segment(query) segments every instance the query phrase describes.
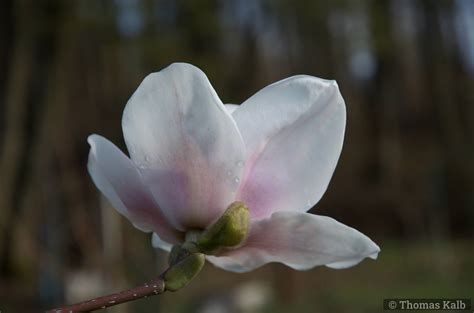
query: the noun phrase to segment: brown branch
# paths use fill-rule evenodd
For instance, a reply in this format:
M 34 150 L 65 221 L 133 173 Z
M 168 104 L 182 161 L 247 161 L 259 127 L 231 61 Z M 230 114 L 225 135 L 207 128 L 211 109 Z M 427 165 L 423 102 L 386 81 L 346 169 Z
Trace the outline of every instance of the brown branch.
M 81 312 L 88 312 L 103 309 L 123 303 L 163 293 L 165 292 L 165 283 L 164 283 L 163 274 L 157 278 L 137 287 L 127 290 L 101 297 L 89 300 L 75 304 L 47 311 L 45 313 L 58 313 Z
M 176 291 L 187 285 L 201 270 L 205 263 L 205 255 L 197 251 L 192 251 L 188 248 L 196 249 L 196 243 L 186 242 L 182 246 L 175 245 L 171 253 L 175 252 L 175 256 L 169 260 L 170 265 L 168 269 L 164 271 L 161 275 L 147 283 L 140 286 L 113 294 L 101 297 L 64 307 L 46 311 L 46 313 L 88 312 L 113 306 L 123 303 L 163 293 L 167 290 L 172 291 Z

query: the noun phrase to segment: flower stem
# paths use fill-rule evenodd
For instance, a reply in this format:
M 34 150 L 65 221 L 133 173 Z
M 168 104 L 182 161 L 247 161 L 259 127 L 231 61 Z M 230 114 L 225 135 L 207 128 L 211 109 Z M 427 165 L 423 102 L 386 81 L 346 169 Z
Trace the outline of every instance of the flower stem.
M 123 303 L 163 293 L 167 290 L 172 291 L 176 291 L 186 286 L 202 269 L 205 263 L 205 255 L 199 252 L 186 250 L 186 246 L 196 247 L 194 243 L 185 242 L 183 245 L 178 245 L 175 253 L 178 257 L 174 262 L 170 262 L 169 268 L 156 278 L 140 286 L 113 294 L 85 301 L 75 304 L 47 311 L 46 313 L 88 312 L 103 309 Z
M 81 312 L 88 312 L 103 309 L 123 303 L 163 293 L 165 292 L 165 283 L 162 275 L 144 284 L 131 289 L 112 294 L 63 307 L 46 311 L 46 313 L 58 313 Z

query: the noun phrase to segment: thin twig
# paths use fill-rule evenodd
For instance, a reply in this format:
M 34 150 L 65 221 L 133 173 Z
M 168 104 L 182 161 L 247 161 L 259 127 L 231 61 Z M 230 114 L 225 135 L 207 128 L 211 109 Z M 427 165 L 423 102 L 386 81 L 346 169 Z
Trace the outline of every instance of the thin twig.
M 81 312 L 88 312 L 103 309 L 123 303 L 163 293 L 165 292 L 165 283 L 161 274 L 159 277 L 149 282 L 137 287 L 127 290 L 101 297 L 89 300 L 75 304 L 47 311 L 45 313 L 58 313 Z

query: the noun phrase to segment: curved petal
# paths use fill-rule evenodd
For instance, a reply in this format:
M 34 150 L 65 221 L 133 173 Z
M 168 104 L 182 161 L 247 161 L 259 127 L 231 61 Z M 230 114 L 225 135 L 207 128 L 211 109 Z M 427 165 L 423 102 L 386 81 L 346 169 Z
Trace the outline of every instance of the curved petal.
M 128 219 L 138 228 L 145 231 L 153 231 L 159 233 L 161 237 L 170 242 L 179 242 L 182 235 L 169 225 L 148 189 L 143 183 L 139 173 L 134 163 L 112 143 L 104 137 L 97 135 L 92 135 L 88 137 L 88 142 L 91 147 L 89 154 L 88 165 L 88 169 L 94 183 L 115 208 L 120 213 Z
M 235 272 L 237 273 L 241 273 L 248 272 L 256 268 L 257 267 L 251 268 L 241 264 L 232 258 L 227 256 L 217 256 L 207 255 L 206 258 L 209 262 L 218 267 L 227 271 Z
M 213 257 L 208 260 L 217 266 L 230 271 L 241 272 L 247 272 L 270 262 L 279 262 L 298 270 L 304 270 L 321 265 L 325 265 L 335 268 L 342 268 L 352 266 L 367 258 L 376 259 L 380 249 L 377 245 L 366 236 L 355 229 L 340 223 L 332 218 L 305 213 L 293 212 L 276 212 L 269 218 L 253 222 L 249 237 L 243 247 L 226 252 L 220 257 Z
M 253 218 L 264 218 L 277 211 L 294 210 L 304 213 L 319 201 L 326 189 L 333 173 L 342 148 L 346 118 L 344 101 L 335 82 L 302 75 L 288 78 L 264 88 L 242 104 L 232 114 L 243 137 L 247 152 L 247 162 L 242 183 L 237 199 L 248 203 Z
M 170 252 L 172 248 L 172 244 L 169 243 L 161 239 L 158 234 L 154 233 L 153 232 L 152 239 L 152 245 L 154 248 L 158 248 L 164 250 L 168 252 Z
M 225 108 L 203 72 L 194 66 L 187 64 L 173 64 L 160 72 L 148 75 L 128 102 L 123 115 L 122 125 L 125 139 L 132 160 L 142 168 L 142 173 L 156 200 L 174 226 L 181 230 L 194 227 L 203 228 L 216 219 L 234 199 L 242 174 L 244 158 L 244 148 L 242 139 L 235 122 Z

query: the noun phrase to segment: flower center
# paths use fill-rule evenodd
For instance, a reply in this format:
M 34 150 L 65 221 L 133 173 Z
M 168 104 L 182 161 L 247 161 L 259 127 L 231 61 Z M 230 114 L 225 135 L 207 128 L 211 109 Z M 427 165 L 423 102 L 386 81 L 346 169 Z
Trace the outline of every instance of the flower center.
M 185 241 L 188 242 L 197 242 L 199 237 L 203 231 L 199 229 L 190 229 L 192 230 L 188 230 L 185 235 Z

